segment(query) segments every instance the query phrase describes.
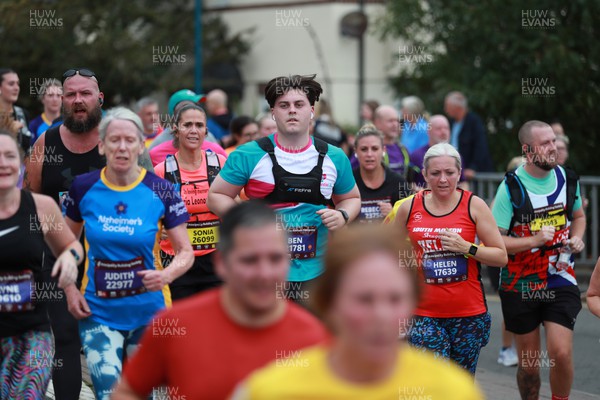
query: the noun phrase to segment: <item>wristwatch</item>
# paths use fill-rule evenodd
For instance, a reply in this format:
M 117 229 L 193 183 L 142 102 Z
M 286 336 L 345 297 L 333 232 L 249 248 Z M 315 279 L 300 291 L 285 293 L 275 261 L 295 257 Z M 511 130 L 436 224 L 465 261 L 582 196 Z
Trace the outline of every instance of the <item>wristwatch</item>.
M 470 249 L 469 247 L 468 255 L 473 256 L 475 256 L 477 252 L 478 248 L 478 246 L 474 244 L 471 244 Z
M 346 225 L 347 222 L 348 224 L 349 219 L 349 216 L 346 211 L 342 209 L 338 209 L 337 211 L 339 211 L 342 215 L 344 219 Z
M 81 258 L 77 252 L 77 251 L 72 248 L 70 249 L 69 250 L 71 254 L 72 254 L 75 259 L 78 264 Z

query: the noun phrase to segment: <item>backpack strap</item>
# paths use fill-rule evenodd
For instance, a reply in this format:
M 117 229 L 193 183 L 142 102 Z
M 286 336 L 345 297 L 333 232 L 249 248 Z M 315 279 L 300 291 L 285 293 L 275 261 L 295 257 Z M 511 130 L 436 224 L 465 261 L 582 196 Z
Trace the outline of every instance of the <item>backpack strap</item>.
M 318 160 L 317 167 L 321 169 L 322 171 L 322 167 L 326 154 L 327 156 L 328 145 L 326 142 L 318 138 L 314 137 L 313 136 L 314 145 L 319 154 L 319 158 Z
M 566 206 L 567 212 L 567 217 L 571 222 L 573 219 L 573 212 L 574 204 L 578 197 L 576 196 L 579 177 L 577 173 L 572 169 L 568 167 L 563 167 L 566 175 L 566 181 L 567 189 L 566 187 L 567 202 Z
M 268 154 L 271 159 L 274 166 L 278 166 L 280 164 L 278 164 L 274 153 L 275 149 L 273 143 L 269 137 L 264 137 L 257 140 L 256 141 L 260 148 Z
M 511 232 L 516 222 L 523 223 L 529 223 L 533 218 L 534 213 L 532 205 L 526 189 L 517 175 L 513 170 L 505 174 L 505 184 L 513 210 L 513 216 L 511 220 L 508 232 L 509 234 Z
M 178 164 L 176 157 L 172 154 L 168 154 L 165 159 L 165 169 L 164 178 L 175 185 L 176 190 L 181 191 L 181 176 Z
M 209 186 L 212 184 L 216 177 L 219 173 L 221 169 L 220 162 L 217 153 L 209 149 L 205 150 L 205 157 L 207 172 L 207 177 Z

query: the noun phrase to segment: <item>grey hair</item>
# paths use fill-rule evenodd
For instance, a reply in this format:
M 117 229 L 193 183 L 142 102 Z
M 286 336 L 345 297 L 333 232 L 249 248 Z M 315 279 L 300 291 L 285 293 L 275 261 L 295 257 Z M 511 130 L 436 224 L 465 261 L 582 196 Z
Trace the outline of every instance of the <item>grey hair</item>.
M 418 115 L 422 115 L 425 110 L 425 106 L 423 102 L 419 97 L 415 96 L 409 96 L 402 99 L 402 107 L 405 111 L 408 111 L 408 114 Z
M 426 169 L 428 168 L 429 160 L 436 157 L 445 156 L 449 156 L 455 159 L 457 169 L 461 170 L 461 157 L 457 150 L 449 143 L 439 143 L 430 147 L 426 153 L 424 157 L 423 164 L 423 168 Z
M 468 107 L 468 103 L 467 99 L 464 94 L 458 91 L 454 91 L 450 92 L 446 95 L 445 100 L 452 104 L 453 104 L 465 109 Z
M 99 127 L 100 140 L 103 142 L 106 136 L 108 127 L 110 123 L 116 120 L 120 120 L 129 121 L 133 123 L 136 127 L 137 133 L 139 138 L 141 142 L 144 142 L 145 138 L 143 131 L 143 125 L 139 116 L 135 113 L 129 109 L 124 107 L 116 107 L 107 111 L 105 116 L 101 120 Z
M 144 97 L 142 98 L 136 102 L 135 106 L 135 110 L 138 114 L 144 107 L 151 105 L 158 104 L 158 101 L 150 97 Z
M 39 93 L 38 98 L 41 101 L 45 95 L 48 88 L 52 87 L 56 87 L 60 88 L 62 93 L 62 83 L 57 79 L 53 78 L 51 79 L 45 80 L 43 84 L 41 85 Z

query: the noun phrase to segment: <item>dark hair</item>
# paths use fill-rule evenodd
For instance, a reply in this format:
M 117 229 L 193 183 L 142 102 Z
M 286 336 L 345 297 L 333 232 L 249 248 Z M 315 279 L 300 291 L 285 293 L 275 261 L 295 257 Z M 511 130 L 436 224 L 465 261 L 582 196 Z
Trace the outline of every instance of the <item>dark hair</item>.
M 0 85 L 1 85 L 4 79 L 4 75 L 10 73 L 16 73 L 15 71 L 10 68 L 0 68 Z
M 180 121 L 181 117 L 183 113 L 189 110 L 196 110 L 201 112 L 205 116 L 205 122 L 207 118 L 206 113 L 201 107 L 195 104 L 187 104 L 178 109 L 175 115 L 174 125 L 171 133 L 173 136 L 173 146 L 178 149 L 179 147 L 179 138 L 175 134 L 178 130 L 178 125 Z
M 295 89 L 302 91 L 307 97 L 311 106 L 313 106 L 323 92 L 321 85 L 315 80 L 316 74 L 303 76 L 301 75 L 281 76 L 273 79 L 265 86 L 265 98 L 269 104 L 270 107 L 273 108 L 277 99 L 285 94 L 290 90 Z
M 272 225 L 275 230 L 277 221 L 275 212 L 265 203 L 259 200 L 249 200 L 236 205 L 229 210 L 222 219 L 219 229 L 219 241 L 217 245 L 217 249 L 224 257 L 232 251 L 235 245 L 233 238 L 236 231 L 241 228 L 257 228 Z
M 333 304 L 343 277 L 348 271 L 348 266 L 361 257 L 376 252 L 388 253 L 398 259 L 402 249 L 399 243 L 401 239 L 396 227 L 392 225 L 383 225 L 361 224 L 352 226 L 347 229 L 339 231 L 328 240 L 324 263 L 324 272 L 319 279 L 312 298 L 312 306 L 319 316 L 325 317 Z M 415 298 L 418 302 L 421 288 L 416 268 L 398 265 L 398 269 L 405 269 L 409 276 Z
M 244 128 L 248 125 L 256 122 L 253 118 L 246 116 L 240 116 L 231 120 L 229 127 L 230 132 L 233 134 L 237 135 L 241 135 Z
M 373 115 L 375 114 L 375 110 L 381 105 L 375 100 L 367 100 L 362 103 L 366 105 L 371 109 Z

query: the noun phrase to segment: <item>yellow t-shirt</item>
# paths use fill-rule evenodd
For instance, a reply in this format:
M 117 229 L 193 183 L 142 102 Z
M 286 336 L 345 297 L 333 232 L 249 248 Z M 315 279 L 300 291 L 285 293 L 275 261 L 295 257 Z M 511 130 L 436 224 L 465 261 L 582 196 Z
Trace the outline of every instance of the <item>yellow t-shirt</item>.
M 414 194 L 399 200 L 395 203 L 392 210 L 386 217 L 383 222 L 383 224 L 388 224 L 393 222 L 400 207 L 404 202 L 414 197 Z
M 271 400 L 279 399 L 325 400 L 349 399 L 366 400 L 479 400 L 484 397 L 474 383 L 471 375 L 454 365 L 433 358 L 430 354 L 421 352 L 406 346 L 399 352 L 396 369 L 391 377 L 378 383 L 364 384 L 350 383 L 335 375 L 328 365 L 327 355 L 329 350 L 321 345 L 289 354 L 287 359 L 280 359 L 251 375 L 248 379 L 233 395 L 232 400 L 250 399 Z

